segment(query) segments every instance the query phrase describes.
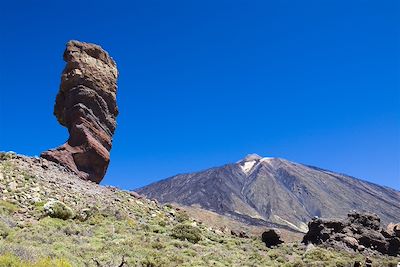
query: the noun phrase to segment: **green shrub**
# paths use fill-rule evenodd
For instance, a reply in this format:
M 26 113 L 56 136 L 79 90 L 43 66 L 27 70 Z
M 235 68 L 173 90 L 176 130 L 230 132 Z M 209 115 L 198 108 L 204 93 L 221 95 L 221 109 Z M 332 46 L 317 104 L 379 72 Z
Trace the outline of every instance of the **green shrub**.
M 8 254 L 4 255 L 1 255 L 0 258 L 0 266 L 9 267 L 22 267 L 22 264 L 20 260 L 16 257 L 12 255 Z
M 171 203 L 167 203 L 163 206 L 170 209 L 174 208 L 173 207 Z
M 3 267 L 72 267 L 72 266 L 68 261 L 61 259 L 52 259 L 48 258 L 40 259 L 39 261 L 35 262 L 28 262 L 20 260 L 19 258 L 13 255 L 9 254 L 4 254 L 6 255 L 0 255 L 0 266 Z
M 184 224 L 180 224 L 176 226 L 172 229 L 172 231 L 171 236 L 178 239 L 182 240 L 186 240 L 192 243 L 196 243 L 199 242 L 202 238 L 201 230 L 196 227 L 190 225 Z
M 6 238 L 9 234 L 11 230 L 9 226 L 0 221 L 0 238 Z
M 176 214 L 176 218 L 178 222 L 182 223 L 189 220 L 189 218 L 188 214 L 184 211 L 178 211 Z
M 163 220 L 159 220 L 158 222 L 157 220 L 158 225 L 162 227 L 166 227 L 167 223 Z
M 18 210 L 18 206 L 14 204 L 7 201 L 1 200 L 0 201 L 0 214 L 4 213 L 9 214 L 13 213 Z
M 49 216 L 53 218 L 57 218 L 65 220 L 70 219 L 74 217 L 74 213 L 72 209 L 62 202 L 58 201 L 50 201 L 43 206 L 43 209 L 46 215 Z
M 167 246 L 161 242 L 155 242 L 151 244 L 152 248 L 159 250 L 163 249 Z
M 164 227 L 157 225 L 151 225 L 150 227 L 150 231 L 152 231 L 152 232 L 161 234 L 166 232 L 166 231 L 165 227 Z
M 144 267 L 160 267 L 165 266 L 164 261 L 163 263 L 162 259 L 157 256 L 149 256 L 145 258 L 147 259 L 141 261 L 141 266 Z
M 310 250 L 305 253 L 303 259 L 304 259 L 308 262 L 330 262 L 334 263 L 337 260 L 342 258 L 342 257 L 339 253 L 335 253 L 327 249 L 326 249 L 318 247 L 315 248 Z

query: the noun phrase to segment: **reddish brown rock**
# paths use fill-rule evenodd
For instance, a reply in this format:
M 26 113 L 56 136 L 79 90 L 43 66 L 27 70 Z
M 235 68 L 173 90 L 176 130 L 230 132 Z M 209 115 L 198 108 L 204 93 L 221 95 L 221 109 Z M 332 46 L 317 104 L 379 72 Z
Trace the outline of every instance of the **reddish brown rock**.
M 116 126 L 116 118 L 118 111 L 116 99 L 118 71 L 114 60 L 98 45 L 74 41 L 69 41 L 64 54 L 66 66 L 62 74 L 60 87 L 54 108 L 54 114 L 61 125 L 65 126 L 69 132 L 69 139 L 65 144 L 57 148 L 43 152 L 40 156 L 63 165 L 74 172 L 83 179 L 99 183 L 103 179 L 110 161 L 110 152 L 112 145 L 112 139 Z

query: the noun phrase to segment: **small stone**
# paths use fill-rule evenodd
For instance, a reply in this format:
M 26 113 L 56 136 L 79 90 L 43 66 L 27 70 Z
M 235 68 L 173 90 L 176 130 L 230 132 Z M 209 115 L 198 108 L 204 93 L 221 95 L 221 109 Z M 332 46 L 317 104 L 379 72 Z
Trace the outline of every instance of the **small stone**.
M 8 184 L 8 186 L 11 191 L 15 191 L 17 188 L 17 183 L 16 182 L 12 182 Z
M 223 235 L 223 232 L 217 229 L 213 231 L 215 232 L 214 233 L 218 235 Z
M 306 248 L 306 252 L 310 251 L 311 250 L 315 249 L 315 247 L 312 243 L 308 243 L 310 244 L 307 244 Z
M 366 258 L 365 265 L 367 267 L 372 267 L 372 260 L 370 258 Z

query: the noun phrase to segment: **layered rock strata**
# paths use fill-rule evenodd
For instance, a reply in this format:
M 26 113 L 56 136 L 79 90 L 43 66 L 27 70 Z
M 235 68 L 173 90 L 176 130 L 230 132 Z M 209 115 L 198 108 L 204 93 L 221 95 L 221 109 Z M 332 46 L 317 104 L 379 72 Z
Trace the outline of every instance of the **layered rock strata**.
M 59 123 L 67 128 L 69 133 L 69 140 L 60 147 L 43 152 L 41 157 L 60 164 L 75 172 L 80 178 L 98 183 L 103 179 L 110 161 L 110 152 L 112 145 L 112 138 L 116 128 L 116 119 L 118 112 L 116 100 L 118 72 L 115 61 L 98 45 L 69 40 L 64 53 L 64 58 L 66 66 L 62 74 L 60 87 L 54 108 L 54 113 Z

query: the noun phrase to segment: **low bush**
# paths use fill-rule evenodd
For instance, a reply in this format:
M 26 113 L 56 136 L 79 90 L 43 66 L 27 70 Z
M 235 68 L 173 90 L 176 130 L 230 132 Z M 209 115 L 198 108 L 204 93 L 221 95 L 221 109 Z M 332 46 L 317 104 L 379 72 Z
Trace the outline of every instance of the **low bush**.
M 0 201 L 0 214 L 5 214 L 3 213 L 9 214 L 13 213 L 18 210 L 18 206 L 14 204 L 7 201 L 1 200 Z
M 202 238 L 201 230 L 196 227 L 186 224 L 180 224 L 175 226 L 172 230 L 171 236 L 178 239 L 182 240 L 186 240 L 192 243 L 196 243 L 200 241 Z
M 53 218 L 57 218 L 65 220 L 70 219 L 74 217 L 74 213 L 72 209 L 62 202 L 58 201 L 50 201 L 43 206 L 43 209 L 46 215 L 49 216 Z
M 6 238 L 9 234 L 11 230 L 9 226 L 4 223 L 0 221 L 0 239 L 2 238 Z
M 49 258 L 41 259 L 36 262 L 31 262 L 23 261 L 13 255 L 9 254 L 4 254 L 6 255 L 0 255 L 0 266 L 5 267 L 72 267 L 72 266 L 68 261 L 61 259 L 51 259 Z
M 176 216 L 176 220 L 181 223 L 182 223 L 189 220 L 189 218 L 188 214 L 184 211 L 178 211 L 175 216 Z

